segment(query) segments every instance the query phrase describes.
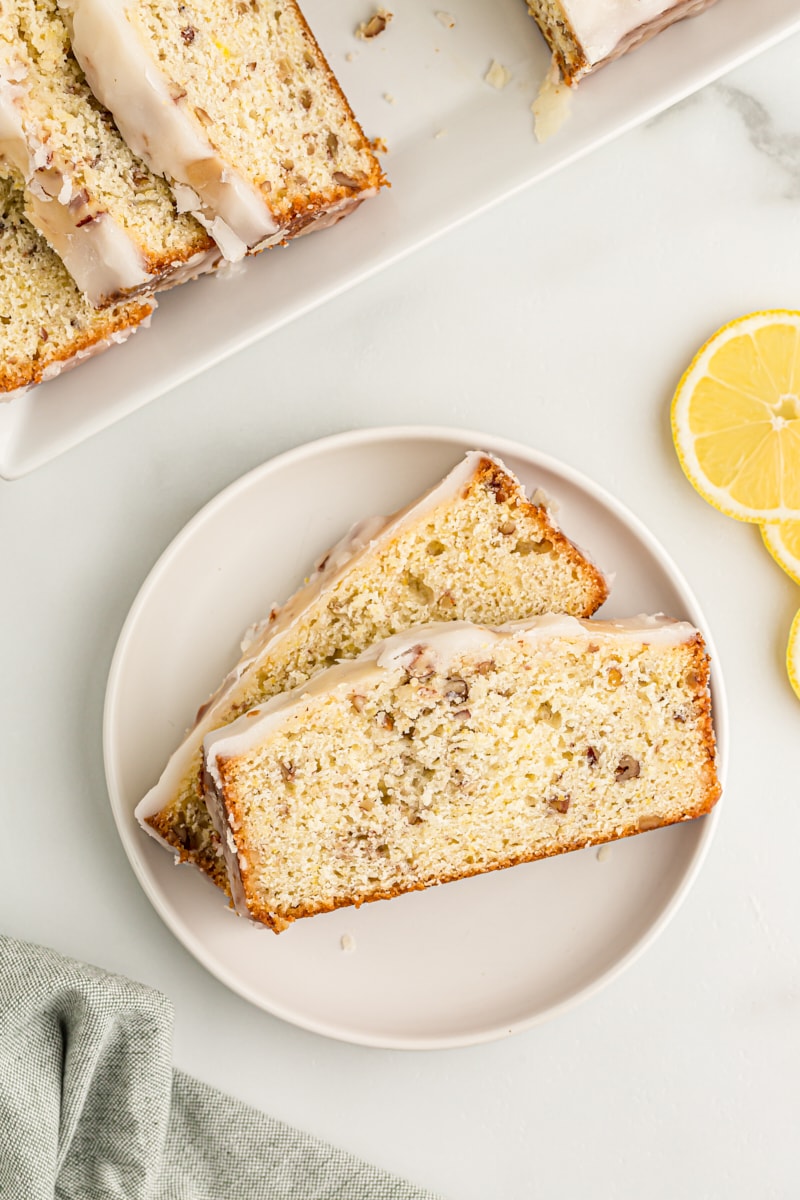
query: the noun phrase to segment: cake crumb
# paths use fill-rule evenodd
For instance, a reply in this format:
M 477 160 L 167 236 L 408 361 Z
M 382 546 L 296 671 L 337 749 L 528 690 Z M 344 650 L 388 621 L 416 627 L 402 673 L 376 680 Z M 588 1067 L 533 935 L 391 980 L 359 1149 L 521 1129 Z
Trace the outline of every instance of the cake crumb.
M 612 851 L 612 845 L 609 843 L 605 843 L 599 847 L 596 853 L 596 858 L 598 862 L 606 862 L 611 855 Z
M 455 28 L 455 18 L 450 13 L 443 11 L 437 11 L 435 14 L 436 19 L 446 28 L 451 29 Z
M 345 54 L 345 60 L 351 63 L 355 61 L 358 56 L 357 52 L 350 51 Z
M 547 74 L 531 107 L 534 118 L 534 133 L 537 141 L 541 144 L 556 133 L 570 116 L 571 90 L 564 80 L 555 57 Z
M 362 22 L 355 31 L 355 36 L 363 40 L 372 39 L 383 33 L 393 18 L 394 14 L 380 7 L 366 22 Z
M 511 72 L 496 60 L 493 59 L 484 77 L 484 81 L 494 88 L 498 90 L 505 88 L 512 78 Z
M 348 933 L 346 933 L 341 936 L 340 942 L 341 950 L 345 953 L 354 953 L 356 949 L 356 942 L 354 936 Z
M 391 104 L 395 104 L 396 100 L 395 96 L 388 92 L 383 94 L 383 98 L 387 103 Z
M 388 148 L 384 139 L 378 136 L 371 140 L 370 145 L 373 152 L 377 154 L 388 154 Z
M 434 134 L 434 139 L 440 139 L 447 135 L 448 130 L 445 128 L 436 131 Z

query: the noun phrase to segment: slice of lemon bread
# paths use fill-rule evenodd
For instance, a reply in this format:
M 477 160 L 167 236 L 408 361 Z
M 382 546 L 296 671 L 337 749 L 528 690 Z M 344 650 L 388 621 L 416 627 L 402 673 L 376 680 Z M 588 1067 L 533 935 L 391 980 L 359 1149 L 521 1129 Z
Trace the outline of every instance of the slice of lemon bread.
M 128 144 L 158 172 L 174 183 L 179 206 L 202 220 L 229 259 L 337 220 L 383 184 L 380 166 L 294 0 L 182 0 L 59 0 L 71 23 L 73 49 L 99 99 L 110 109 Z
M 64 369 L 122 340 L 148 319 L 154 307 L 152 299 L 132 301 L 102 310 L 95 310 L 80 292 L 58 257 L 26 219 L 23 185 L 0 175 L 0 369 L 0 399 L 10 399 L 9 394 L 54 377 Z
M 656 828 L 708 812 L 719 796 L 708 686 L 708 662 L 700 633 L 685 623 L 643 618 L 612 623 L 547 616 L 493 630 L 463 623 L 416 628 L 372 648 L 355 661 L 334 666 L 301 687 L 251 711 L 205 739 L 207 800 L 223 844 L 236 909 L 279 932 L 298 918 L 407 892 Z
M 573 84 L 592 71 L 626 53 L 683 18 L 698 14 L 713 4 L 716 0 L 614 0 L 601 3 L 596 0 L 528 0 L 528 7 L 553 52 L 555 60 L 567 82 Z
M 65 23 L 55 0 L 4 0 L 0 8 L 0 154 L 21 172 L 28 186 L 27 217 L 55 249 L 86 296 L 96 307 L 196 275 L 220 261 L 220 252 L 204 229 L 188 215 L 179 215 L 169 186 L 129 150 L 108 112 L 95 99 L 71 50 Z
M 238 664 L 200 712 L 197 723 L 170 760 L 160 780 L 137 807 L 137 815 L 145 828 L 227 887 L 220 847 L 207 814 L 202 788 L 202 740 L 206 733 L 230 722 L 251 707 L 301 683 L 338 659 L 355 657 L 374 642 L 423 622 L 464 619 L 495 624 L 551 610 L 589 616 L 605 601 L 608 588 L 602 575 L 556 527 L 544 506 L 529 502 L 519 481 L 495 458 L 472 451 L 440 484 L 399 514 L 362 523 L 327 555 L 310 581 L 264 623 Z

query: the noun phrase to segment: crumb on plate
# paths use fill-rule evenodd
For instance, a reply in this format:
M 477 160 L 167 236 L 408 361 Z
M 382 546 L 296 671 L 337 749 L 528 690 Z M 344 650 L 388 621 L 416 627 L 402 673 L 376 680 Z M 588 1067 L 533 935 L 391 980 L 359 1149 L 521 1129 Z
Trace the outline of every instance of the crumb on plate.
M 493 59 L 483 79 L 492 87 L 498 90 L 505 88 L 512 78 L 511 72 L 503 65 Z
M 572 95 L 571 90 L 564 80 L 555 57 L 531 107 L 534 118 L 534 133 L 538 142 L 542 143 L 555 134 L 569 117 Z
M 363 40 L 367 40 L 372 39 L 383 33 L 393 18 L 394 14 L 380 7 L 367 21 L 360 24 L 355 31 L 355 36 Z

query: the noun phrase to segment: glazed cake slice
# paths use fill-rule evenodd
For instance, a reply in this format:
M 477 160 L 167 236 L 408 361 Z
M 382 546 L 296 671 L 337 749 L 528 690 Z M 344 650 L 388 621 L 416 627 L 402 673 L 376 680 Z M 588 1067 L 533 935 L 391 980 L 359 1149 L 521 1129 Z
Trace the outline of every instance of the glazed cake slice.
M 279 696 L 205 739 L 207 801 L 222 840 L 236 909 L 278 932 L 297 919 L 486 872 L 693 818 L 709 811 L 719 796 L 708 686 L 708 662 L 700 634 L 688 624 L 647 618 L 616 622 L 578 621 L 570 617 L 547 616 L 493 630 L 461 623 L 416 628 L 372 648 L 355 661 L 334 666 L 287 695 Z
M 140 325 L 147 322 L 154 307 L 153 299 L 132 301 L 102 310 L 95 310 L 79 291 L 60 260 L 25 217 L 24 189 L 10 178 L 0 176 L 0 399 L 9 399 L 12 394 L 52 378 L 68 367 L 118 342 L 122 341 Z
M 165 0 L 58 0 L 71 23 L 73 49 L 99 99 L 110 109 L 128 144 L 160 174 L 173 182 L 179 206 L 202 220 L 229 260 L 339 219 L 383 184 L 381 168 L 294 0 L 186 0 L 179 4 Z
M 4 0 L 0 6 L 0 155 L 21 173 L 27 183 L 26 216 L 60 256 L 80 288 L 95 307 L 195 276 L 220 261 L 220 252 L 206 231 L 188 215 L 179 215 L 169 186 L 129 150 L 109 114 L 95 99 L 71 50 L 65 24 L 55 0 Z
M 683 18 L 701 13 L 716 0 L 588 0 L 528 0 L 528 7 L 553 52 L 554 59 L 566 81 L 572 85 L 602 65 L 619 57 Z
M 464 619 L 495 624 L 551 610 L 589 616 L 604 602 L 608 591 L 604 577 L 556 527 L 543 505 L 529 502 L 520 483 L 497 459 L 473 451 L 439 485 L 398 515 L 363 522 L 327 555 L 310 581 L 266 621 L 238 664 L 200 712 L 196 724 L 171 759 L 158 783 L 137 807 L 137 816 L 146 829 L 166 842 L 182 859 L 194 862 L 227 889 L 227 880 L 220 847 L 207 813 L 202 790 L 202 744 L 205 734 L 236 719 L 243 711 L 301 683 L 340 658 L 353 658 L 374 642 L 423 622 Z

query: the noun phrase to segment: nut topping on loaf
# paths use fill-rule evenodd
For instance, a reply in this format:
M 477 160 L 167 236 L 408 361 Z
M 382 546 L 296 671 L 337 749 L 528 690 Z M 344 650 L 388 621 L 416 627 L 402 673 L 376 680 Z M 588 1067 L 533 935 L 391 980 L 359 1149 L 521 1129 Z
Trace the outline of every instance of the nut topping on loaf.
M 202 740 L 206 733 L 229 723 L 249 708 L 302 683 L 336 660 L 353 658 L 378 640 L 426 622 L 456 620 L 495 624 L 553 610 L 587 617 L 605 601 L 608 587 L 602 575 L 556 527 L 544 506 L 529 502 L 519 482 L 498 460 L 474 451 L 433 490 L 398 515 L 362 523 L 325 556 L 316 575 L 262 625 L 235 668 L 201 712 L 195 726 L 171 759 L 158 783 L 137 807 L 137 816 L 147 830 L 166 842 L 183 859 L 197 864 L 226 890 L 228 885 L 220 846 L 207 815 L 202 792 Z
M 594 622 L 547 616 L 493 630 L 457 622 L 414 629 L 371 648 L 356 660 L 330 668 L 292 692 L 275 698 L 205 738 L 207 802 L 223 843 L 236 910 L 279 931 L 298 918 L 379 899 L 640 832 L 707 813 L 719 797 L 708 687 L 708 661 L 700 634 L 688 624 L 644 617 L 629 622 Z

